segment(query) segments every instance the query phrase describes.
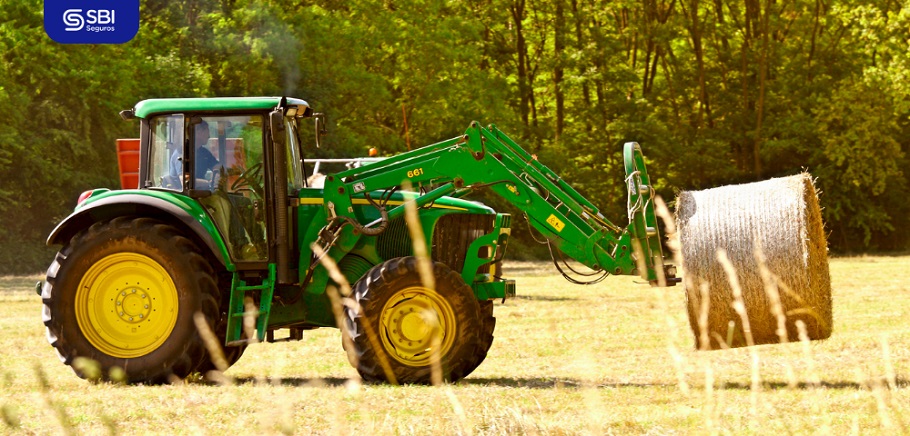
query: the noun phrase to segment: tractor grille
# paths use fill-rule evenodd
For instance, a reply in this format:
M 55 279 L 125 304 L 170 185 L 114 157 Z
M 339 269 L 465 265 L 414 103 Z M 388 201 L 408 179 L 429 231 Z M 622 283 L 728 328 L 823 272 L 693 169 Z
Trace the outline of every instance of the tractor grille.
M 399 257 L 409 256 L 413 255 L 413 244 L 405 220 L 401 216 L 390 221 L 387 229 L 378 236 L 377 241 L 377 252 L 382 259 L 388 260 Z
M 469 214 L 450 214 L 442 217 L 436 223 L 432 241 L 431 257 L 435 261 L 444 263 L 454 271 L 461 273 L 464 265 L 468 247 L 475 239 L 493 231 L 495 215 Z M 376 249 L 380 257 L 387 260 L 399 257 L 414 255 L 413 244 L 405 220 L 401 217 L 390 221 L 388 228 L 377 237 Z M 490 264 L 484 264 L 477 273 L 489 273 Z
M 463 268 L 469 245 L 477 238 L 493 231 L 495 215 L 469 214 L 450 214 L 442 217 L 436 224 L 432 242 L 432 260 L 444 263 L 455 271 L 461 273 Z M 484 264 L 477 273 L 489 273 L 490 264 Z

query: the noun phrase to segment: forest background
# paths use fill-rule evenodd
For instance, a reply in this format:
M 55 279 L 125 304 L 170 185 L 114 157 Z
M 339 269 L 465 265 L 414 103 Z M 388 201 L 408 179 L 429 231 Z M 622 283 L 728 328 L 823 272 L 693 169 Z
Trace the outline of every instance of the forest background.
M 80 192 L 95 187 L 118 188 L 115 138 L 138 136 L 138 123 L 122 121 L 117 113 L 143 99 L 161 97 L 285 95 L 302 98 L 328 117 L 330 136 L 307 157 L 364 157 L 371 146 L 388 155 L 459 135 L 472 120 L 496 124 L 596 203 L 608 218 L 622 225 L 627 215 L 620 146 L 629 140 L 641 143 L 657 192 L 670 201 L 681 191 L 808 172 L 817 178 L 830 247 L 835 253 L 910 249 L 910 189 L 906 177 L 910 169 L 910 0 L 631 0 L 303 1 L 231 0 L 141 1 L 139 33 L 123 45 L 60 45 L 44 34 L 42 0 L 0 0 L 0 274 L 43 271 L 55 252 L 43 242 L 55 224 L 70 213 Z M 536 254 L 519 218 L 516 257 Z M 498 208 L 510 210 L 494 198 L 483 199 Z

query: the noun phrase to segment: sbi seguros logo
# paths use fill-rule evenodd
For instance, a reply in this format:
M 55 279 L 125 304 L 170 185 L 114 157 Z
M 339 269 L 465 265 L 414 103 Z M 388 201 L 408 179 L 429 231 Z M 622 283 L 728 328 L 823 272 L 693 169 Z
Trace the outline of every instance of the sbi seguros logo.
M 139 0 L 44 0 L 44 25 L 47 35 L 56 42 L 67 44 L 117 44 L 124 43 L 132 39 L 138 31 L 139 25 Z

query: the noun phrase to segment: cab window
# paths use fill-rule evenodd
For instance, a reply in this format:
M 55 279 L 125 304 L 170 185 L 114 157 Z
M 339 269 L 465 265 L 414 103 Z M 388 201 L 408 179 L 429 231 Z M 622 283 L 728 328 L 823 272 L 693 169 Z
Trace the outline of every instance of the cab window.
M 148 180 L 145 181 L 144 186 L 163 188 L 178 191 L 183 191 L 183 167 L 184 117 L 181 113 L 152 118 L 150 122 L 150 131 Z

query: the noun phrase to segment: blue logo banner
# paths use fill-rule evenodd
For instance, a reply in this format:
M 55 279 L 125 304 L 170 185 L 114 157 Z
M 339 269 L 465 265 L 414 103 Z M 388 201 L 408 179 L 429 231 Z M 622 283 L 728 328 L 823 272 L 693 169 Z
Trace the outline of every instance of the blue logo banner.
M 64 44 L 118 44 L 128 42 L 137 34 L 139 27 L 139 0 L 44 0 L 44 25 L 47 35 L 56 42 Z

